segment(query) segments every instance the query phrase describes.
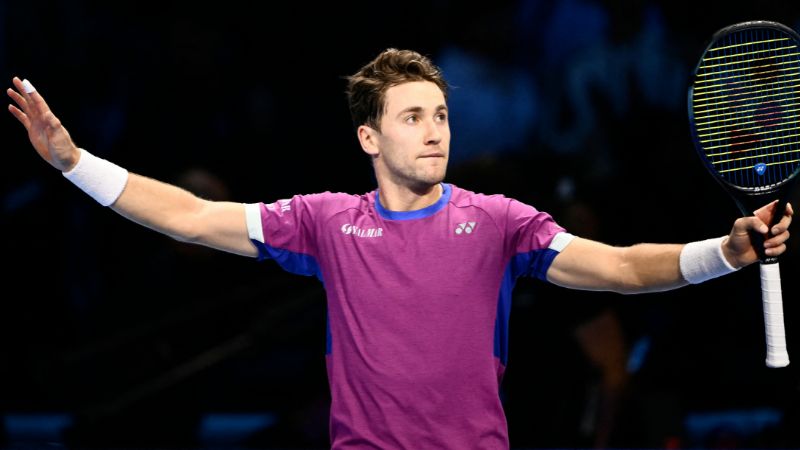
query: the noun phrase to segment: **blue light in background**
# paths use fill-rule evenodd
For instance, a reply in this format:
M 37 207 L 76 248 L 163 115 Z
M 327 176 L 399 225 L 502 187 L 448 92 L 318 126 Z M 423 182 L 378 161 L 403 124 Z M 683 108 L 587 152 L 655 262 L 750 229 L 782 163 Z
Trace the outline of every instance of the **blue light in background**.
M 684 425 L 691 443 L 699 443 L 710 437 L 727 433 L 740 437 L 744 437 L 756 435 L 768 428 L 779 426 L 783 416 L 781 411 L 771 408 L 758 408 L 747 410 L 729 410 L 698 412 L 687 414 Z
M 9 444 L 34 443 L 56 443 L 61 441 L 63 432 L 65 429 L 73 424 L 73 419 L 70 415 L 61 413 L 17 413 L 4 415 L 4 422 L 5 428 L 8 438 Z
M 224 444 L 239 443 L 256 433 L 272 426 L 276 424 L 277 420 L 275 415 L 270 413 L 225 413 L 207 414 L 201 419 L 199 433 L 199 437 L 200 441 L 206 444 Z

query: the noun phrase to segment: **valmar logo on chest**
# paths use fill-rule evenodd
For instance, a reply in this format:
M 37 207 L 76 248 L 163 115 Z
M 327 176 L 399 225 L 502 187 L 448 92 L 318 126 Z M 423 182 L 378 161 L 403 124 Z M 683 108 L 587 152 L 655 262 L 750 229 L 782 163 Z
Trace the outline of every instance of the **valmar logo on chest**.
M 368 238 L 374 238 L 383 236 L 383 229 L 379 227 L 375 228 L 363 228 L 347 223 L 345 223 L 341 228 L 342 233 L 346 235 L 352 235 L 357 237 Z

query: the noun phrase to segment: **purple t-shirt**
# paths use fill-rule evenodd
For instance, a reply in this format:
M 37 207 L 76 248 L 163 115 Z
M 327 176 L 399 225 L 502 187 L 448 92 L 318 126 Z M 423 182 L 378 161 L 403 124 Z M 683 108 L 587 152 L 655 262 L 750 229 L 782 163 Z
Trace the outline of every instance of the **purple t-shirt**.
M 271 204 L 246 204 L 248 231 L 262 259 L 273 259 L 289 272 L 316 276 L 323 282 L 328 300 L 327 368 L 332 399 L 330 425 L 332 449 L 366 448 L 508 449 L 507 425 L 498 392 L 507 360 L 508 325 L 512 289 L 518 276 L 529 275 L 543 279 L 553 259 L 572 239 L 549 215 L 517 201 L 498 195 L 486 196 L 443 183 L 443 195 L 435 204 L 420 210 L 405 212 L 388 211 L 380 204 L 377 190 L 364 195 L 331 193 L 297 196 Z

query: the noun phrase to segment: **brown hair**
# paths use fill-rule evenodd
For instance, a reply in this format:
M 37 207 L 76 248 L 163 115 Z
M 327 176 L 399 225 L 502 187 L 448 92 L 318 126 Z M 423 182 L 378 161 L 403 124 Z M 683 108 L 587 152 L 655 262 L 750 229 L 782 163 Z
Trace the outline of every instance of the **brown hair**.
M 429 81 L 435 83 L 442 91 L 446 100 L 448 88 L 447 84 L 442 75 L 441 69 L 432 63 L 430 59 L 414 51 L 390 48 L 380 53 L 374 60 L 367 64 L 354 74 L 348 77 L 347 95 L 349 107 L 354 126 L 367 125 L 375 129 L 380 129 L 380 121 L 385 105 L 385 93 L 391 87 L 413 81 Z

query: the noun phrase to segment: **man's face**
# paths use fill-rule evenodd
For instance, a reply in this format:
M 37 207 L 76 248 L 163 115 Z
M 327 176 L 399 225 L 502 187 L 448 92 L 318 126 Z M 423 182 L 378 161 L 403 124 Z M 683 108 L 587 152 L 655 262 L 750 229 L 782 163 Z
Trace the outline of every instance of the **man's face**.
M 386 92 L 384 113 L 381 119 L 381 126 L 377 138 L 379 153 L 375 162 L 376 172 L 385 176 L 393 183 L 415 189 L 425 189 L 442 181 L 445 176 L 449 153 L 450 133 L 447 109 L 443 93 L 437 85 L 431 82 L 421 81 L 406 83 L 389 88 Z

